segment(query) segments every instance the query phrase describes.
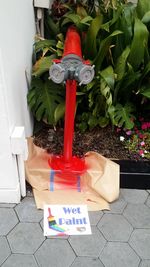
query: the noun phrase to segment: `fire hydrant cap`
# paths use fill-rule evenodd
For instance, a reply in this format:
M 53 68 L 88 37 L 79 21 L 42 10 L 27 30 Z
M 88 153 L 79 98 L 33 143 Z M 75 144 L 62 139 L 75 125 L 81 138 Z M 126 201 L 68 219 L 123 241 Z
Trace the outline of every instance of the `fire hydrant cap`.
M 64 69 L 62 64 L 55 64 L 53 65 L 52 65 L 49 72 L 50 76 L 50 77 L 52 80 L 54 82 L 58 84 L 62 83 L 65 79 L 65 69 Z
M 78 78 L 80 82 L 80 84 L 87 84 L 91 82 L 93 80 L 95 72 L 94 71 L 94 66 L 87 65 L 83 65 L 78 74 L 79 76 L 79 78 Z

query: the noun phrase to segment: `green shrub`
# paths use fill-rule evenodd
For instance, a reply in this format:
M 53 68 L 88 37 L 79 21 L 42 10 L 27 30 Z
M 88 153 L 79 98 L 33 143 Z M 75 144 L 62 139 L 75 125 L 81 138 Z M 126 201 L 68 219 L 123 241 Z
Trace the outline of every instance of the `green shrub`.
M 100 0 L 95 2 L 93 1 L 77 1 L 76 5 L 73 0 L 67 5 L 66 1 L 60 1 L 66 10 L 59 19 L 52 10 L 52 15 L 46 14 L 46 36 L 50 39 L 44 40 L 38 40 L 35 44 L 36 62 L 33 68 L 33 83 L 31 83 L 31 89 L 28 95 L 28 102 L 31 109 L 37 120 L 44 120 L 51 124 L 55 125 L 64 114 L 64 99 L 65 91 L 62 85 L 57 86 L 44 77 L 48 78 L 48 71 L 53 59 L 61 57 L 63 52 L 64 37 L 67 29 L 71 24 L 75 24 L 81 36 L 83 55 L 84 59 L 89 59 L 95 66 L 95 78 L 91 83 L 85 86 L 78 87 L 76 123 L 81 130 L 85 130 L 88 128 L 93 128 L 97 126 L 104 127 L 111 122 L 114 125 L 131 129 L 135 126 L 133 118 L 142 111 L 148 112 L 150 101 L 150 87 L 149 83 L 150 63 L 149 33 L 150 31 L 150 0 L 139 0 L 137 6 L 132 3 L 128 3 L 124 0 L 104 0 Z M 42 90 L 43 82 L 47 89 Z

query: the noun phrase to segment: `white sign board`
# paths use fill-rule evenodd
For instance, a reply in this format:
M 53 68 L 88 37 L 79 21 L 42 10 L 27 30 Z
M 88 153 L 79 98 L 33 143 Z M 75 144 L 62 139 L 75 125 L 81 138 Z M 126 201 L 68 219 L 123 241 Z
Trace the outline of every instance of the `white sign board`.
M 72 235 L 87 235 L 91 234 L 91 230 L 87 207 L 86 205 L 45 205 L 44 208 L 44 236 L 51 236 Z

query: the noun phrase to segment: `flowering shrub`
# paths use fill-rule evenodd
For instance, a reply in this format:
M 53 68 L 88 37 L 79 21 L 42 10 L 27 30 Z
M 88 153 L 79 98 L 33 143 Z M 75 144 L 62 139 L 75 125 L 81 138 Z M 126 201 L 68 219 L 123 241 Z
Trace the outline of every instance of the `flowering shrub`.
M 150 159 L 150 122 L 148 121 L 146 121 L 142 118 L 140 118 L 138 122 L 135 123 L 135 127 L 131 130 L 117 128 L 117 133 L 118 133 L 120 137 L 120 141 L 124 143 L 125 146 L 128 150 L 133 159 L 139 159 L 141 158 Z

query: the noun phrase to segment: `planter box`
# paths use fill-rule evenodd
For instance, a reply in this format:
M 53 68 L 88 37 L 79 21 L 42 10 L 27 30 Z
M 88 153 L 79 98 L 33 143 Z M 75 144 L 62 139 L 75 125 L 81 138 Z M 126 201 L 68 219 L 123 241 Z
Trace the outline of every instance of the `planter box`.
M 143 161 L 143 162 L 128 160 L 113 160 L 120 165 L 120 187 L 122 188 L 141 189 L 150 189 L 150 161 Z

